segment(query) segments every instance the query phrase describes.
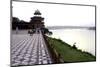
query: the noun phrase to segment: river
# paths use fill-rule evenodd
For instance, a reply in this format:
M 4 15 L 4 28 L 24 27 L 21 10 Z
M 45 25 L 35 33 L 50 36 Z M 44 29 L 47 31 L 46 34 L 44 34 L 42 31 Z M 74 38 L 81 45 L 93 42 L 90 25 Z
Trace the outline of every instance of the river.
M 60 29 L 56 30 L 49 30 L 53 32 L 53 36 L 52 34 L 51 37 L 56 38 L 58 38 L 71 45 L 72 47 L 75 42 L 77 44 L 75 44 L 77 48 L 83 50 L 81 51 L 86 51 L 94 55 L 95 55 L 95 50 L 96 52 L 95 47 L 95 30 L 81 29 Z

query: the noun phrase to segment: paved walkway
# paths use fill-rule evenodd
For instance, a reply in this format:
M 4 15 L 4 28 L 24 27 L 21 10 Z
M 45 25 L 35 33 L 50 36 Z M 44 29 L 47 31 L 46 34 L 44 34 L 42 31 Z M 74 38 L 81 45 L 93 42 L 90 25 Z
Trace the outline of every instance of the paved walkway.
M 12 66 L 21 65 L 29 65 L 44 64 L 51 64 L 52 62 L 51 58 L 50 57 L 49 53 L 47 49 L 47 47 L 44 41 L 44 39 L 42 35 L 43 34 L 33 34 L 33 36 L 30 36 L 27 34 L 22 35 L 24 34 L 13 34 L 12 36 L 11 51 L 11 62 Z

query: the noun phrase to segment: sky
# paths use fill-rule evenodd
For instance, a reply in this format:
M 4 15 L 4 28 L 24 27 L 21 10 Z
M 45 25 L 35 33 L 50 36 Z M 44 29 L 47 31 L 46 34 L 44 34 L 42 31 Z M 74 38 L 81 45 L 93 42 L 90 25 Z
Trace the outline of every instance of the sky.
M 55 4 L 51 4 L 37 3 L 21 2 L 14 2 L 12 3 L 13 9 L 12 8 L 13 17 L 17 17 L 21 20 L 24 20 L 29 22 L 31 17 L 35 16 L 34 15 L 35 10 L 39 9 L 38 10 L 43 14 L 40 16 L 44 17 L 44 21 L 46 26 L 95 26 L 95 7 L 85 6 L 68 5 Z

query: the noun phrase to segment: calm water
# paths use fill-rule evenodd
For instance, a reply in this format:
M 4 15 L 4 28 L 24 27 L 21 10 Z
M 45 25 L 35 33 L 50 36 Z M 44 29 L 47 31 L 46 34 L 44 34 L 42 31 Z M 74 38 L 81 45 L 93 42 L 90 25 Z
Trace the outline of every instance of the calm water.
M 53 33 L 54 34 L 50 37 L 59 38 L 72 46 L 76 41 L 76 46 L 77 48 L 83 50 L 81 51 L 86 51 L 94 55 L 95 55 L 95 30 L 79 29 L 62 29 L 58 30 L 51 30 Z

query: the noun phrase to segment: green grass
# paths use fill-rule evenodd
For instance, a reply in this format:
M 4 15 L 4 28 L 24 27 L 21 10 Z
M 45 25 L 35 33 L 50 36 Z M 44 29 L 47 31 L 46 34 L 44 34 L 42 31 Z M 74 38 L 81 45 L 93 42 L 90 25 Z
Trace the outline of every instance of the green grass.
M 58 39 L 47 37 L 47 39 L 50 45 L 51 44 L 57 52 L 61 55 L 63 60 L 65 61 L 63 62 L 84 62 L 88 61 L 86 62 L 91 61 L 95 61 L 96 59 L 96 57 L 91 54 L 87 52 L 83 52 L 80 50 L 76 48 L 76 49 L 71 46 L 68 44 L 59 39 Z

